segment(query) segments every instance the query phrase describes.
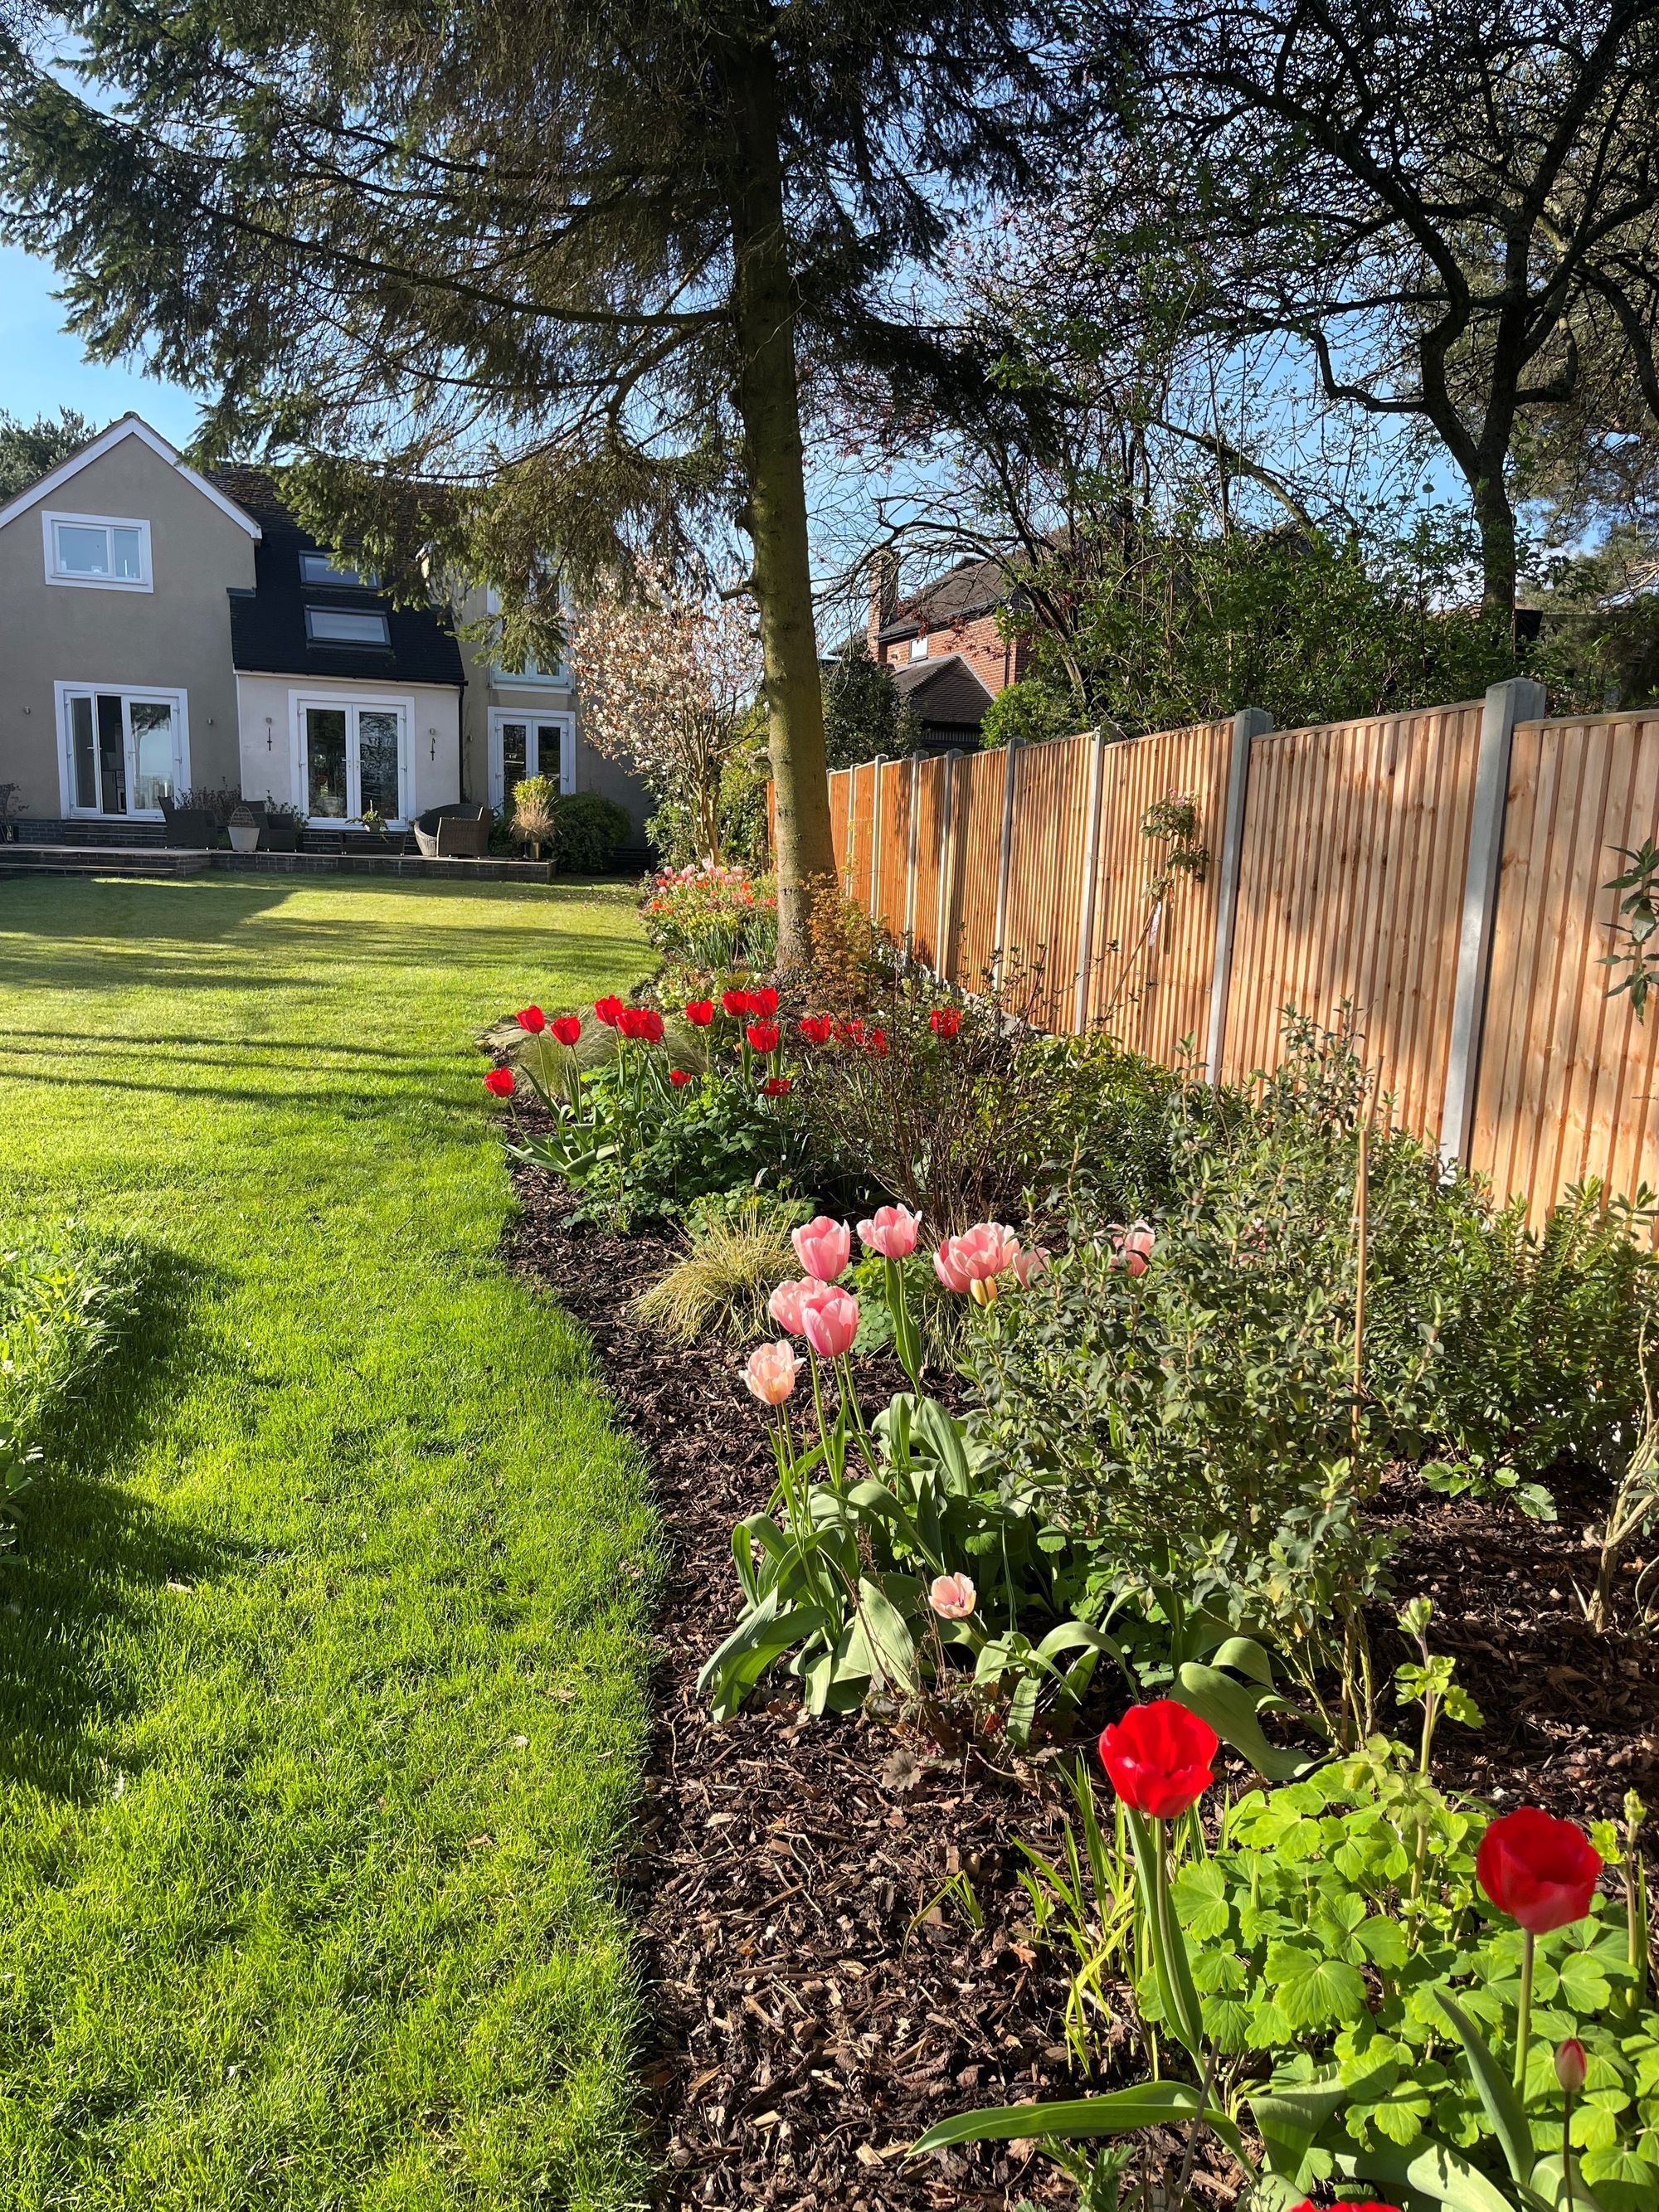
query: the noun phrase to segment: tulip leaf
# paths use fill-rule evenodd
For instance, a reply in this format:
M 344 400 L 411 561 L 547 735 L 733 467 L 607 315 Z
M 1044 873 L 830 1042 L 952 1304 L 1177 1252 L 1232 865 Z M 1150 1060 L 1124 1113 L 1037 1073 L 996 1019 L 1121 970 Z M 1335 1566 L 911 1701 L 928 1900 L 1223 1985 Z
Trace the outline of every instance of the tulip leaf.
M 1221 1739 L 1240 1753 L 1269 1780 L 1284 1783 L 1303 1773 L 1316 1762 L 1317 1754 L 1285 1749 L 1272 1744 L 1263 1733 L 1258 1717 L 1265 1692 L 1242 1683 L 1215 1668 L 1188 1661 L 1181 1667 L 1172 1693 L 1178 1701 L 1204 1719 Z
M 810 1605 L 793 1607 L 781 1613 L 777 1611 L 778 1594 L 775 1587 L 706 1660 L 698 1677 L 698 1694 L 709 1696 L 714 1716 L 718 1721 L 732 1718 L 771 1662 L 784 1650 L 830 1626 L 820 1607 Z
M 1261 2135 L 1273 2170 L 1304 2189 L 1309 2178 L 1304 2173 L 1305 2160 L 1320 2130 L 1347 2104 L 1354 2092 L 1334 2073 L 1307 2082 L 1273 2087 L 1246 2097 L 1254 2122 Z
M 1462 2044 L 1480 2099 L 1502 2148 L 1512 2177 L 1524 2187 L 1530 2184 L 1536 2155 L 1524 2109 L 1510 2078 L 1474 2022 L 1443 1987 L 1437 1987 L 1434 1995 Z
M 1342 2177 L 1379 2185 L 1402 2198 L 1432 2198 L 1453 2212 L 1516 2212 L 1511 2201 L 1491 2180 L 1449 2147 L 1426 2138 L 1398 2148 L 1382 2142 L 1357 2154 L 1338 2153 L 1334 2162 Z
M 914 2145 L 909 2154 L 915 2158 L 963 2142 L 1051 2137 L 1071 2138 L 1119 2134 L 1198 2116 L 1201 2102 L 1199 2090 L 1188 2082 L 1147 2082 L 1098 2097 L 981 2109 L 952 2117 L 931 2127 Z
M 1271 1656 L 1260 1642 L 1252 1638 L 1234 1635 L 1225 1639 L 1210 1656 L 1210 1664 L 1248 1676 L 1267 1689 L 1273 1689 L 1274 1679 Z

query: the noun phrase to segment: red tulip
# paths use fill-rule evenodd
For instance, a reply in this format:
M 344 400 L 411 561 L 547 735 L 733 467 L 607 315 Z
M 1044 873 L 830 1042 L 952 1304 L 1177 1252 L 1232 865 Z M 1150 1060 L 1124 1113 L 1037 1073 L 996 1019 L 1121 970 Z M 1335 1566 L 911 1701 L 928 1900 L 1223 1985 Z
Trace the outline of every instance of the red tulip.
M 798 1024 L 800 1034 L 810 1043 L 823 1045 L 829 1042 L 834 1025 L 830 1018 L 826 1015 L 802 1017 Z
M 684 1086 L 693 1080 L 692 1075 L 687 1071 L 677 1067 L 669 1069 L 668 1079 L 670 1083 L 677 1088 Z
M 730 1018 L 738 1018 L 752 1011 L 750 994 L 744 990 L 733 988 L 723 992 L 720 1002 L 723 1010 Z
M 546 1018 L 540 1006 L 532 1005 L 519 1011 L 514 1018 L 522 1030 L 532 1034 L 538 1034 L 547 1027 Z
M 643 1018 L 640 1030 L 647 1042 L 654 1044 L 661 1042 L 665 1034 L 665 1024 L 663 1015 L 655 1008 L 642 1009 Z
M 936 1035 L 947 1039 L 956 1036 L 960 1029 L 962 1016 L 960 1009 L 956 1007 L 939 1007 L 933 1010 L 929 1015 L 930 1026 Z
M 1334 2212 L 1398 2212 L 1400 2208 L 1372 2200 L 1340 2200 Z M 1304 2198 L 1299 2204 L 1291 2209 L 1291 2212 L 1320 2212 L 1320 2208 L 1316 2207 L 1310 2199 Z
M 870 1032 L 865 1045 L 866 1051 L 875 1056 L 884 1056 L 889 1049 L 884 1029 L 878 1028 Z
M 756 1021 L 749 1024 L 745 1032 L 749 1044 L 757 1052 L 768 1054 L 777 1048 L 780 1039 L 780 1027 L 775 1021 Z
M 1555 2054 L 1554 2067 L 1558 2081 L 1563 2089 L 1571 2096 L 1583 2091 L 1587 2075 L 1587 2054 L 1583 2045 L 1577 2038 L 1567 2038 L 1559 2045 Z
M 1218 1737 L 1200 1717 L 1176 1700 L 1160 1699 L 1131 1707 L 1119 1722 L 1109 1725 L 1099 1738 L 1099 1754 L 1116 1791 L 1127 1805 L 1155 1819 L 1172 1818 L 1189 1809 L 1214 1780 L 1212 1763 L 1218 1747 Z
M 606 1025 L 616 1027 L 624 1010 L 623 1000 L 614 995 L 608 995 L 595 1000 L 593 1009 L 596 1018 Z
M 769 986 L 749 993 L 749 1007 L 751 1012 L 768 1018 L 776 1013 L 779 1002 L 779 994 L 775 988 Z
M 1603 1862 L 1580 1828 L 1572 1822 L 1554 1818 L 1535 1806 L 1523 1806 L 1489 1824 L 1476 1853 L 1476 1878 L 1491 1901 L 1531 1935 L 1542 1935 L 1586 1917 Z
M 550 1026 L 552 1033 L 558 1042 L 566 1047 L 574 1047 L 581 1035 L 581 1023 L 579 1017 L 573 1015 L 564 1015 L 555 1018 Z
M 512 1095 L 515 1087 L 514 1073 L 510 1068 L 503 1066 L 490 1069 L 483 1079 L 486 1091 L 497 1097 L 505 1097 Z
M 713 1000 L 704 999 L 688 1002 L 684 1008 L 684 1018 L 694 1026 L 707 1027 L 712 1023 L 714 1010 Z
M 763 1095 L 769 1097 L 779 1097 L 787 1094 L 791 1087 L 791 1080 L 787 1076 L 775 1075 L 767 1079 L 763 1087 Z

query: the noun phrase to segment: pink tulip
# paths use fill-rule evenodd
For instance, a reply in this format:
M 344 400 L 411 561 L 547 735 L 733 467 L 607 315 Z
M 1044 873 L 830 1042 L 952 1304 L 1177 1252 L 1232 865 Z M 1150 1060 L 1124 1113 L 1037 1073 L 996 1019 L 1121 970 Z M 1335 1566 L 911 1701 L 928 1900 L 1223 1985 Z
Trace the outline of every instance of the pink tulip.
M 965 1620 L 975 1610 L 977 1600 L 975 1584 L 965 1572 L 938 1576 L 932 1583 L 929 1592 L 929 1601 L 933 1609 L 940 1618 L 949 1620 Z
M 918 1240 L 921 1217 L 901 1206 L 887 1205 L 879 1208 L 872 1217 L 858 1223 L 858 1236 L 867 1249 L 888 1259 L 898 1260 L 915 1251 Z
M 1037 1246 L 1018 1251 L 1012 1262 L 1012 1270 L 1022 1286 L 1029 1286 L 1031 1281 L 1048 1269 L 1051 1261 L 1051 1255 L 1046 1247 Z
M 802 1317 L 804 1301 L 806 1295 L 823 1287 L 809 1278 L 803 1280 L 787 1280 L 777 1286 L 768 1299 L 769 1316 L 792 1336 L 803 1334 Z
M 848 1352 L 856 1336 L 860 1320 L 858 1299 L 844 1291 L 830 1291 L 804 1305 L 802 1319 L 804 1334 L 811 1350 L 822 1358 L 833 1359 Z
M 784 1402 L 794 1391 L 797 1375 L 802 1362 L 786 1339 L 759 1345 L 751 1352 L 744 1370 L 744 1379 L 751 1394 L 763 1404 L 775 1407 Z
M 972 1227 L 961 1237 L 944 1240 L 934 1255 L 935 1271 L 942 1285 L 954 1291 L 971 1292 L 974 1284 L 987 1281 L 1013 1265 L 1020 1249 L 1017 1237 L 1003 1224 L 989 1221 Z
M 793 1232 L 792 1243 L 805 1273 L 824 1283 L 834 1281 L 846 1268 L 850 1255 L 851 1231 L 847 1224 L 821 1215 Z
M 1156 1244 L 1155 1232 L 1145 1221 L 1139 1221 L 1127 1230 L 1115 1230 L 1111 1234 L 1115 1258 L 1133 1278 L 1146 1273 Z

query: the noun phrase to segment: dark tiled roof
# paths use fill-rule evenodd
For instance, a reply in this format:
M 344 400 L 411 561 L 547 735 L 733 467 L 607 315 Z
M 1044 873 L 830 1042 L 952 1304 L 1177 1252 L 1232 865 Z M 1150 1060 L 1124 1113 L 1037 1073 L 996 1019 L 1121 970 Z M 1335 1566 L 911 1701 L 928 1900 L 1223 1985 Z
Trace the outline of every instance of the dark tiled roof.
M 1006 568 L 1000 560 L 975 557 L 966 559 L 900 605 L 894 619 L 877 632 L 879 641 L 899 641 L 922 630 L 939 628 L 993 612 L 1008 602 L 1012 594 Z
M 255 550 L 255 589 L 229 591 L 233 665 L 240 672 L 464 686 L 465 678 L 459 647 L 446 617 L 433 609 L 398 607 L 382 595 L 347 587 L 304 584 L 298 558 L 303 550 L 325 550 L 301 529 L 283 504 L 273 480 L 261 470 L 227 467 L 210 472 L 216 485 L 262 526 L 263 538 Z M 311 642 L 304 615 L 307 606 L 379 611 L 387 615 L 390 644 L 384 648 Z
M 962 656 L 954 654 L 935 659 L 906 664 L 892 670 L 894 684 L 901 696 L 915 705 L 926 731 L 939 726 L 954 731 L 977 730 L 994 695 Z

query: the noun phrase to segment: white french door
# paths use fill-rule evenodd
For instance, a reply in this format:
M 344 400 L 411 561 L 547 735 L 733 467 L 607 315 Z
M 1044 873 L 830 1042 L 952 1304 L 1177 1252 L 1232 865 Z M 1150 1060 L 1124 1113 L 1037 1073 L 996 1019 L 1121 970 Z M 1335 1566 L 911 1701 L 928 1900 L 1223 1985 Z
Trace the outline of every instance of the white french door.
M 519 782 L 537 775 L 549 776 L 561 792 L 574 791 L 574 719 L 568 714 L 530 713 L 515 709 L 495 708 L 490 712 L 489 770 L 490 804 L 500 811 L 510 805 L 513 790 Z
M 361 820 L 369 811 L 390 823 L 405 823 L 410 815 L 409 709 L 406 702 L 343 699 L 337 696 L 301 697 L 295 699 L 297 804 L 313 823 Z
M 59 715 L 61 795 L 65 816 L 161 819 L 161 802 L 189 786 L 186 695 L 182 691 L 61 683 L 56 685 Z

